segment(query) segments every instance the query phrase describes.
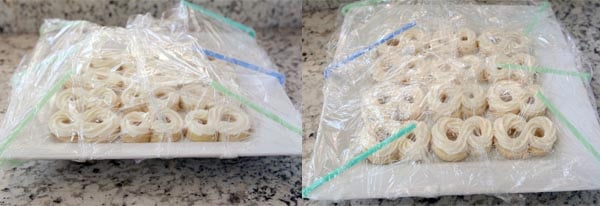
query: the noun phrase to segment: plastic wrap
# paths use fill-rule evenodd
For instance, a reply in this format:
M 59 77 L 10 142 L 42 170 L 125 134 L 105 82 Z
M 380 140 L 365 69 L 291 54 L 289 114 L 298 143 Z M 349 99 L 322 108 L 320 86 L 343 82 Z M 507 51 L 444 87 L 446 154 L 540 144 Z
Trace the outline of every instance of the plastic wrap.
M 579 56 L 576 44 L 555 19 L 548 2 L 516 1 L 489 5 L 460 1 L 445 2 L 435 1 L 396 1 L 381 3 L 365 2 L 351 9 L 346 8 L 331 64 L 325 68 L 324 105 L 312 159 L 307 173 L 309 185 L 302 191 L 306 198 L 334 200 L 368 198 L 392 198 L 410 196 L 432 196 L 466 194 L 495 194 L 599 189 L 600 156 L 595 148 L 600 148 L 600 125 L 589 82 L 591 70 Z
M 40 30 L 40 38 L 31 55 L 22 61 L 13 80 L 13 88 L 8 109 L 0 131 L 2 143 L 0 154 L 3 159 L 102 159 L 125 158 L 133 159 L 187 157 L 224 157 L 278 155 L 296 155 L 300 153 L 300 117 L 283 89 L 284 77 L 275 68 L 264 51 L 256 43 L 252 29 L 190 3 L 183 1 L 180 5 L 163 14 L 159 20 L 147 15 L 131 16 L 126 27 L 103 27 L 86 21 L 46 20 Z

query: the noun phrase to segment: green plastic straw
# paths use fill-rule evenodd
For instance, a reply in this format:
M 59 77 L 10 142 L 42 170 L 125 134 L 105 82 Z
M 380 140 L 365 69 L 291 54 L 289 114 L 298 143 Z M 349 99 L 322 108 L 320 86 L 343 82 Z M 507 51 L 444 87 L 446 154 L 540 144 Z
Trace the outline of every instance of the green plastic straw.
M 280 117 L 273 113 L 268 111 L 264 108 L 263 108 L 249 100 L 239 95 L 234 93 L 226 88 L 222 85 L 214 81 L 209 85 L 211 86 L 222 93 L 237 100 L 243 104 L 263 115 L 268 118 L 274 121 L 297 134 L 302 135 L 302 131 L 301 128 L 289 123 Z
M 567 127 L 571 132 L 584 146 L 584 147 L 596 157 L 596 159 L 600 161 L 600 154 L 575 127 L 566 118 L 541 92 L 538 92 L 536 95 L 545 105 L 559 120 L 563 125 L 567 126 Z
M 527 36 L 533 29 L 535 25 L 539 22 L 542 12 L 544 12 L 550 5 L 551 4 L 547 1 L 544 1 L 540 6 L 538 10 L 535 14 L 534 19 L 529 23 L 524 31 L 524 32 Z
M 307 197 L 309 193 L 321 186 L 323 184 L 338 176 L 338 175 L 366 159 L 371 155 L 379 150 L 415 129 L 416 125 L 415 123 L 410 123 L 410 124 L 398 131 L 398 132 L 387 138 L 383 141 L 363 152 L 357 156 L 348 161 L 348 162 L 322 177 L 318 179 L 312 184 L 302 190 L 302 196 Z
M 567 71 L 549 68 L 543 67 L 531 67 L 512 64 L 498 64 L 499 67 L 509 69 L 515 69 L 524 70 L 541 73 L 546 73 L 562 75 L 573 76 L 581 78 L 584 80 L 590 80 L 592 76 L 588 73 L 580 72 Z
M 346 15 L 346 13 L 350 11 L 352 9 L 356 7 L 359 7 L 368 5 L 377 4 L 382 2 L 385 0 L 365 0 L 363 1 L 359 1 L 348 4 L 342 7 L 341 11 L 342 13 L 342 15 Z
M 8 136 L 4 142 L 0 146 L 0 158 L 4 152 L 17 136 L 25 127 L 37 114 L 47 103 L 52 96 L 61 88 L 67 79 L 69 79 L 73 72 L 73 68 L 65 73 L 57 83 L 57 84 L 53 85 L 47 94 L 43 96 L 41 100 L 34 108 L 34 109 L 27 113 L 25 117 Z
M 256 37 L 256 33 L 254 29 L 250 27 L 223 16 L 219 14 L 204 8 L 200 6 L 184 0 L 181 0 L 182 4 L 191 8 L 196 11 L 197 11 L 217 20 L 230 25 L 245 32 L 254 38 Z

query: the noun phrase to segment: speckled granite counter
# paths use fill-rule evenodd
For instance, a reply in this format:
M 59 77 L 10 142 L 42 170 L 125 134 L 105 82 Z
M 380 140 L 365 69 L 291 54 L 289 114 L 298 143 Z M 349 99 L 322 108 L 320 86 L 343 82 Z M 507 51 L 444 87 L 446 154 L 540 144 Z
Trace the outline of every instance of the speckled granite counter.
M 181 159 L 163 160 L 157 159 L 138 162 L 131 160 L 93 161 L 82 163 L 67 161 L 28 161 L 23 164 L 0 169 L 0 205 L 195 205 L 218 204 L 222 205 L 241 204 L 280 205 L 298 205 L 300 201 L 300 191 L 301 157 L 254 157 L 233 159 Z M 278 28 L 257 30 L 259 44 L 268 51 L 274 62 L 287 77 L 286 89 L 296 108 L 300 109 L 300 72 L 298 67 L 300 63 L 300 32 L 298 28 Z M 35 35 L 5 35 L 0 35 L 0 119 L 3 119 L 7 104 L 7 99 L 10 88 L 9 81 L 16 66 L 24 54 L 32 49 L 37 39 Z
M 130 15 L 149 13 L 156 17 L 169 8 L 176 4 L 180 0 L 138 0 L 126 1 L 104 0 L 79 0 L 74 2 L 70 0 L 55 0 L 51 1 L 41 0 L 2 0 L 0 4 L 0 33 L 36 33 L 44 18 L 56 18 L 72 20 L 86 20 L 108 26 L 116 26 L 125 25 Z M 301 2 L 297 0 L 254 0 L 250 1 L 228 0 L 187 0 L 204 7 L 221 13 L 234 20 L 256 28 L 281 27 L 301 27 Z
M 327 46 L 332 34 L 335 35 L 335 24 L 338 10 L 334 9 L 308 12 L 306 7 L 303 15 L 302 76 L 303 88 L 302 92 L 303 118 L 303 176 L 306 176 L 307 164 L 312 154 L 322 108 L 323 98 L 322 88 L 323 84 L 323 69 L 329 62 L 327 51 Z M 600 65 L 600 13 L 596 12 L 600 7 L 600 2 L 588 0 L 589 1 L 551 1 L 555 14 L 564 27 L 569 30 L 578 42 L 579 48 L 585 56 L 592 64 L 593 69 Z M 512 203 L 542 205 L 548 204 L 589 205 L 597 205 L 600 200 L 600 191 L 578 191 L 576 192 L 560 192 L 506 195 L 502 197 Z M 437 198 L 402 198 L 395 200 L 364 200 L 348 201 L 343 203 L 354 205 L 410 205 L 414 204 L 423 205 L 435 204 L 440 205 L 454 205 L 477 204 L 487 205 L 505 203 L 501 199 L 483 195 L 471 195 L 467 196 L 448 196 Z M 595 72 L 592 80 L 592 84 L 596 98 L 600 97 L 600 74 Z M 338 4 L 341 1 L 320 0 L 313 0 L 317 3 Z M 322 202 L 312 201 L 304 201 L 308 204 L 316 204 Z M 307 178 L 303 178 L 303 185 L 307 184 Z

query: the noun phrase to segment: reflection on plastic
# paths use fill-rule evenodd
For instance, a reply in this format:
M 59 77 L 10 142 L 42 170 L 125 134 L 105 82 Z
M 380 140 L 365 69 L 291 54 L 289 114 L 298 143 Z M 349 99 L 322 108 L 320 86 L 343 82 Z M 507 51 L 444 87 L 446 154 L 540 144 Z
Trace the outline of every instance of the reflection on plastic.
M 415 22 L 411 22 L 402 26 L 402 27 L 389 34 L 385 35 L 384 37 L 373 43 L 362 49 L 361 49 L 345 58 L 345 59 L 337 63 L 330 65 L 329 66 L 325 68 L 324 77 L 327 79 L 331 71 L 341 66 L 346 64 L 363 55 L 372 50 L 378 46 L 384 43 L 416 25 L 416 23 Z
M 249 35 L 254 38 L 256 37 L 256 33 L 255 30 L 250 27 L 237 22 L 216 13 L 212 11 L 206 9 L 198 5 L 192 3 L 185 0 L 181 0 L 182 3 L 187 6 L 197 11 L 215 19 L 222 22 L 241 30 Z

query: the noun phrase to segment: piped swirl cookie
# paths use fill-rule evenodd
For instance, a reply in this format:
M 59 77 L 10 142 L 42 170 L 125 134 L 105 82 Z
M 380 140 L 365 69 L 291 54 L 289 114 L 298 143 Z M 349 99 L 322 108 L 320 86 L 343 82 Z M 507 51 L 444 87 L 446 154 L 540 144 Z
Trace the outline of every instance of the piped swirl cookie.
M 209 116 L 210 112 L 208 111 L 210 110 L 198 109 L 197 110 L 193 110 L 187 113 L 186 118 L 185 116 L 186 136 L 187 138 L 193 141 L 199 142 L 218 141 L 218 135 L 216 125 L 217 118 L 220 118 L 215 112 L 214 116 Z
M 181 137 L 184 124 L 183 120 L 177 112 L 171 109 L 165 108 L 156 112 L 152 115 L 151 124 L 152 135 L 150 141 L 153 142 L 175 142 L 179 141 Z
M 217 105 L 209 110 L 209 121 L 212 119 L 214 122 L 218 132 L 219 132 L 219 141 L 241 141 L 247 139 L 251 132 L 252 124 L 249 116 L 244 110 L 237 106 L 224 104 L 225 105 Z
M 513 81 L 501 81 L 494 84 L 489 88 L 487 96 L 489 108 L 490 112 L 495 116 L 500 116 L 506 113 L 511 113 L 515 114 L 519 113 L 519 111 L 526 93 L 525 89 L 518 83 Z
M 526 121 L 521 117 L 511 113 L 509 113 L 495 120 L 494 125 L 494 138 L 495 144 L 497 149 L 501 155 L 508 159 L 521 159 L 526 158 L 527 154 L 528 146 L 529 141 L 525 132 Z
M 361 130 L 360 135 L 360 139 L 359 143 L 362 151 L 364 151 L 374 146 L 390 136 L 397 131 L 393 131 L 395 130 L 401 129 L 401 125 L 397 122 L 389 122 L 385 123 L 366 123 L 365 127 Z M 373 164 L 389 164 L 396 161 L 400 159 L 398 148 L 401 141 L 400 139 L 387 145 L 368 157 L 369 162 Z
M 140 112 L 131 112 L 126 114 L 122 117 L 121 124 L 121 141 L 125 143 L 133 143 L 150 142 L 151 136 L 152 136 L 150 115 L 148 113 Z
M 557 139 L 556 133 L 556 129 L 553 123 L 549 118 L 543 116 L 539 116 L 531 119 L 526 123 L 524 134 L 529 141 L 530 148 L 529 149 L 530 154 L 537 156 L 541 156 L 546 154 L 551 151 Z
M 480 155 L 485 154 L 491 150 L 493 143 L 493 129 L 492 124 L 489 120 L 484 118 L 480 116 L 473 116 L 465 120 L 461 128 L 460 133 L 467 141 L 469 148 L 470 154 L 479 156 Z
M 461 130 L 463 123 L 462 119 L 446 117 L 442 117 L 434 124 L 431 130 L 432 138 L 432 149 L 437 156 L 441 159 L 445 161 L 449 161 L 453 162 L 460 161 L 464 159 L 468 156 L 468 147 L 467 140 L 465 135 L 461 135 Z
M 419 121 L 408 121 L 401 127 L 403 127 L 410 123 L 416 123 L 416 128 L 412 131 L 401 138 L 398 147 L 399 154 L 402 159 L 415 161 L 426 160 L 428 159 L 429 148 L 429 144 L 431 139 L 431 135 L 427 124 L 423 122 Z

